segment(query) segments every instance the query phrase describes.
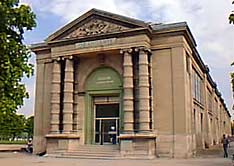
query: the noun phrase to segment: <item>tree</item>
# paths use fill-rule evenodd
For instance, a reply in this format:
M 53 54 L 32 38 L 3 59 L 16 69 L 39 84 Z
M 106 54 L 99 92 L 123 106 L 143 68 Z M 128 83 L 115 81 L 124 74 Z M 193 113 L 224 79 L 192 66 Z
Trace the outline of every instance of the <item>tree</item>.
M 8 140 L 10 139 L 13 140 L 17 137 L 20 137 L 24 131 L 25 129 L 25 116 L 23 115 L 18 115 L 15 113 L 10 113 L 8 114 L 2 114 L 4 115 L 0 117 L 0 135 L 1 139 Z
M 25 132 L 27 132 L 28 136 L 28 138 L 32 138 L 33 136 L 34 122 L 34 116 L 32 116 L 26 119 L 25 128 Z
M 33 74 L 33 65 L 28 62 L 31 55 L 29 50 L 23 42 L 23 35 L 26 30 L 32 30 L 32 28 L 36 26 L 35 18 L 35 14 L 31 10 L 29 6 L 23 5 L 19 5 L 19 0 L 1 0 L 0 3 L 0 116 L 5 116 L 8 114 L 15 112 L 18 107 L 23 105 L 23 100 L 26 96 L 28 99 L 28 94 L 26 91 L 25 85 L 21 83 L 21 80 L 24 76 L 29 77 Z
M 234 15 L 233 10 L 232 12 L 229 16 L 229 22 L 230 24 L 234 24 Z M 234 4 L 234 1 L 231 3 Z
M 21 137 L 23 132 L 24 132 L 25 126 L 25 122 L 26 120 L 24 115 L 20 115 L 14 114 L 13 115 L 10 120 L 12 121 L 8 124 L 10 124 L 10 136 L 12 140 L 15 140 L 16 137 Z

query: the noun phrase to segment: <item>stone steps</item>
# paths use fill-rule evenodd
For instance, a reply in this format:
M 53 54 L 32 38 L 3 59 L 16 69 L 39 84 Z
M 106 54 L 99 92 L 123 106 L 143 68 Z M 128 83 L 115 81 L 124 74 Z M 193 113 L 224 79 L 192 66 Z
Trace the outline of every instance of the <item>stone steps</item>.
M 121 158 L 120 152 L 119 151 L 119 147 L 116 145 L 103 145 L 105 146 L 99 145 L 89 145 L 85 146 L 79 146 L 77 149 L 73 150 L 66 151 L 64 150 L 58 150 L 51 153 L 47 155 L 51 157 L 66 158 L 70 158 L 89 159 L 117 159 Z

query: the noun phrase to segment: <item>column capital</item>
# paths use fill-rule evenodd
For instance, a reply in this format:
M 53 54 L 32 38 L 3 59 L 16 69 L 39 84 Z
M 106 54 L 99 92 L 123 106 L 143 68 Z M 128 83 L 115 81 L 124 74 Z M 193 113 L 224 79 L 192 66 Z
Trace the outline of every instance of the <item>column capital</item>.
M 73 55 L 67 55 L 69 56 L 65 56 L 61 57 L 62 60 L 66 60 L 67 59 L 71 60 L 74 59 Z
M 125 48 L 120 50 L 120 54 L 129 53 L 129 54 L 132 53 L 133 49 L 131 48 Z
M 67 57 L 70 61 L 71 60 L 74 59 L 73 55 L 71 55 Z
M 57 62 L 61 61 L 61 57 L 54 57 L 53 59 L 52 57 L 52 62 Z
M 136 47 L 134 50 L 134 51 L 139 52 L 144 52 L 151 53 L 151 52 L 150 48 L 148 48 L 144 46 L 139 46 L 141 47 Z

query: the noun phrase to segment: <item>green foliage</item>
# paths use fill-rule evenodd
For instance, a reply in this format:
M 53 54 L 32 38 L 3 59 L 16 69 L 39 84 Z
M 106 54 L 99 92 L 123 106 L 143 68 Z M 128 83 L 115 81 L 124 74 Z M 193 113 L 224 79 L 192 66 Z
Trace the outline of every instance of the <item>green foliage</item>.
M 0 144 L 27 144 L 27 141 L 25 140 L 18 140 L 14 141 L 4 140 L 0 140 Z
M 9 114 L 1 114 L 0 119 L 0 141 L 3 140 L 10 141 L 8 140 L 14 141 L 16 137 L 17 138 L 32 138 L 33 136 L 34 121 L 34 117 L 32 116 L 26 119 L 24 115 L 18 115 L 15 113 L 11 113 Z
M 26 119 L 25 128 L 25 132 L 27 132 L 28 136 L 28 138 L 32 138 L 33 136 L 34 122 L 34 116 L 32 116 Z
M 28 63 L 28 61 L 31 55 L 27 47 L 23 42 L 23 35 L 26 30 L 32 30 L 32 28 L 36 26 L 35 17 L 29 6 L 23 5 L 19 5 L 19 0 L 1 0 L 0 3 L 0 116 L 2 115 L 6 116 L 8 113 L 9 115 L 13 112 L 15 112 L 18 107 L 23 105 L 23 99 L 28 96 L 24 84 L 20 83 L 23 76 L 30 77 L 33 73 L 33 65 Z
M 9 139 L 13 139 L 16 137 L 21 135 L 25 130 L 26 118 L 22 115 L 17 115 L 15 112 L 18 107 L 23 105 L 23 99 L 29 95 L 26 91 L 25 85 L 21 83 L 21 80 L 24 76 L 29 77 L 33 74 L 33 65 L 28 63 L 28 61 L 31 55 L 29 50 L 23 42 L 24 38 L 23 37 L 24 32 L 31 29 L 36 26 L 35 17 L 29 6 L 23 5 L 19 5 L 19 0 L 1 0 L 0 3 L 0 134 L 1 138 L 8 140 Z
M 234 24 L 234 15 L 233 10 L 232 12 L 229 16 L 229 22 L 230 24 Z M 234 1 L 231 3 L 234 4 Z
M 10 113 L 8 114 L 1 114 L 0 119 L 0 135 L 1 139 L 5 140 L 9 140 L 9 139 L 13 140 L 17 137 L 21 136 L 23 133 L 25 129 L 25 123 L 26 119 L 25 119 L 24 115 L 18 115 L 14 113 Z

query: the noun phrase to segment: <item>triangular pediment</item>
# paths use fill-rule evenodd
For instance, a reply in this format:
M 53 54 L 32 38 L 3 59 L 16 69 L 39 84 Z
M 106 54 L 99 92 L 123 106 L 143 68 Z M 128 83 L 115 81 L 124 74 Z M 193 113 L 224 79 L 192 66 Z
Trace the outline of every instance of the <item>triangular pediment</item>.
M 63 40 L 77 38 L 82 38 L 92 36 L 96 36 L 104 34 L 108 34 L 126 31 L 131 29 L 147 27 L 148 25 L 142 21 L 122 16 L 107 12 L 95 9 L 91 10 L 65 26 L 47 38 L 47 41 Z
M 78 38 L 82 37 L 95 35 L 102 34 L 107 34 L 109 33 L 120 32 L 131 28 L 120 25 L 109 22 L 99 19 L 93 19 L 91 20 L 80 27 L 76 28 L 76 29 L 64 37 L 63 37 L 64 39 L 73 38 Z

